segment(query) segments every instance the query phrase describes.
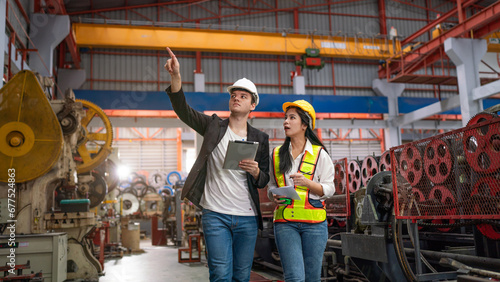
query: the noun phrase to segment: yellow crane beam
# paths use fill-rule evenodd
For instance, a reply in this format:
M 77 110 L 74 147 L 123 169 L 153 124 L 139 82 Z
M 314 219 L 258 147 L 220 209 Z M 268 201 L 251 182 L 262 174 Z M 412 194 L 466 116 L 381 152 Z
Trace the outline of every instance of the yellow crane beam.
M 304 55 L 306 48 L 319 48 L 321 57 L 333 57 L 377 60 L 386 59 L 393 56 L 401 51 L 399 41 L 394 42 L 384 39 L 323 36 L 315 36 L 296 34 L 289 34 L 258 32 L 247 32 L 195 29 L 113 25 L 73 23 L 73 28 L 75 35 L 77 46 L 85 47 L 144 49 L 163 50 L 167 46 L 173 49 L 191 51 L 241 53 L 283 55 Z

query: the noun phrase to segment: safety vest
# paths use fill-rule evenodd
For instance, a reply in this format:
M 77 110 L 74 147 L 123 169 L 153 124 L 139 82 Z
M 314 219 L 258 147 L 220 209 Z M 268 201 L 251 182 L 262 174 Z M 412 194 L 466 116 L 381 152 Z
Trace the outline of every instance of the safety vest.
M 302 200 L 292 200 L 291 205 L 281 206 L 277 206 L 274 211 L 274 222 L 295 222 L 320 223 L 326 220 L 326 211 L 324 201 L 322 208 L 318 208 L 311 205 L 309 201 L 309 189 L 304 186 L 299 186 L 295 185 L 295 189 Z M 313 149 L 313 153 L 305 152 L 300 163 L 298 172 L 302 173 L 307 179 L 312 180 L 316 171 L 316 167 L 322 147 L 317 145 L 312 145 Z M 279 172 L 279 148 L 282 146 L 278 146 L 273 151 L 274 176 L 278 187 L 287 186 L 286 180 L 284 174 Z

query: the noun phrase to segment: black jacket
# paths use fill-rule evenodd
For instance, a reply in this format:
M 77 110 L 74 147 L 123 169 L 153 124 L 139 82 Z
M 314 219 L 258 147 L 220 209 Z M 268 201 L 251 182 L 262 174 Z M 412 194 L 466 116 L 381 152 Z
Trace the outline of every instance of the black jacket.
M 165 90 L 169 96 L 171 102 L 174 110 L 181 120 L 198 133 L 204 137 L 202 146 L 197 158 L 185 182 L 182 192 L 181 197 L 186 198 L 198 207 L 202 208 L 199 203 L 203 194 L 207 172 L 207 164 L 208 158 L 223 137 L 226 132 L 228 127 L 229 119 L 222 119 L 215 114 L 209 116 L 192 109 L 187 103 L 182 89 L 176 93 L 172 93 L 170 87 Z M 253 127 L 247 123 L 247 141 L 259 141 L 259 146 L 256 157 L 260 171 L 258 181 L 250 174 L 246 172 L 248 186 L 250 193 L 258 214 L 259 222 L 259 229 L 262 229 L 262 218 L 260 208 L 259 196 L 257 188 L 264 188 L 267 184 L 270 178 L 269 173 L 269 136 L 265 133 Z

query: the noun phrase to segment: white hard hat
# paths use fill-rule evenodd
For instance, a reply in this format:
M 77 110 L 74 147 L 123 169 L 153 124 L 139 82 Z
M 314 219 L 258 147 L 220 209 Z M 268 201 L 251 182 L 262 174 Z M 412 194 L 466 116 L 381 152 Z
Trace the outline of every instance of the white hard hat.
M 246 78 L 242 78 L 238 80 L 233 84 L 234 85 L 228 87 L 227 90 L 230 94 L 233 89 L 235 89 L 239 88 L 244 89 L 251 93 L 255 98 L 256 106 L 259 104 L 259 96 L 255 85 L 253 82 Z

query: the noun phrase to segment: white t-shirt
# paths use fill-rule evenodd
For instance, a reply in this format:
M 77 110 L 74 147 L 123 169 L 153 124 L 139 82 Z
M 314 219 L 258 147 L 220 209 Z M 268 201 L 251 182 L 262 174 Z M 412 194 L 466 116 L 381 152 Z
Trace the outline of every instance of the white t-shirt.
M 311 199 L 322 200 L 330 197 L 334 194 L 335 190 L 334 183 L 334 167 L 333 162 L 330 157 L 326 151 L 322 150 L 319 157 L 317 164 L 315 173 L 312 181 L 322 184 L 324 195 L 321 197 L 311 192 L 309 195 Z M 290 171 L 284 174 L 286 179 L 287 179 L 287 183 L 290 183 L 290 175 L 296 173 L 297 173 L 303 156 L 306 151 L 313 153 L 313 148 L 312 143 L 307 139 L 304 151 L 295 158 L 292 163 L 292 167 Z M 270 161 L 270 172 L 271 176 L 268 185 L 269 190 L 277 187 L 276 181 L 273 174 L 274 170 L 273 156 L 271 152 Z M 292 157 L 292 144 L 290 144 L 289 149 L 290 154 Z M 272 193 L 268 191 L 268 196 L 272 201 Z
M 253 201 L 252 201 L 248 186 L 246 172 L 242 170 L 234 170 L 222 169 L 229 141 L 232 140 L 246 140 L 246 137 L 241 137 L 236 134 L 228 127 L 227 131 L 217 146 L 210 155 L 208 159 L 207 175 L 205 183 L 204 193 L 201 199 L 200 204 L 203 208 L 211 210 L 219 213 L 242 216 L 253 216 L 257 215 Z

